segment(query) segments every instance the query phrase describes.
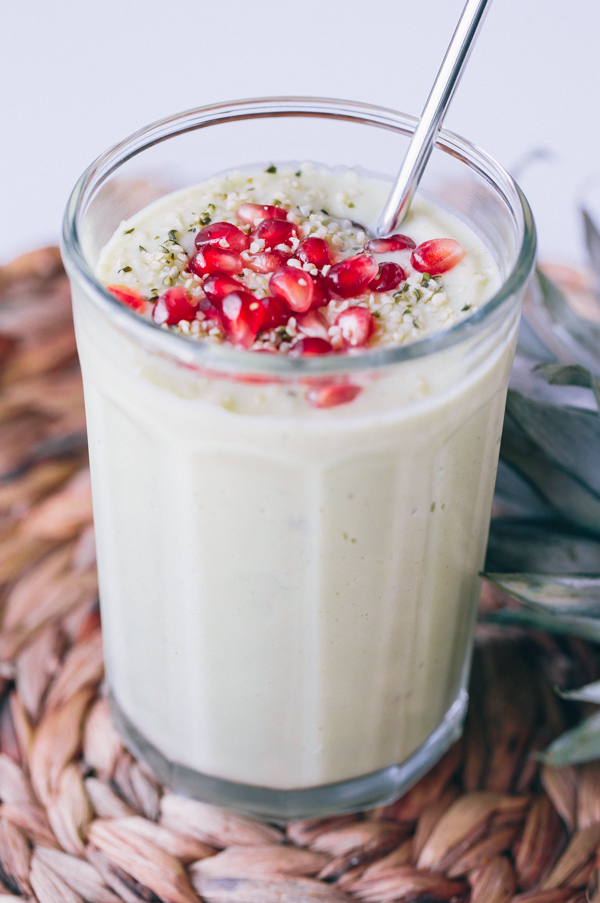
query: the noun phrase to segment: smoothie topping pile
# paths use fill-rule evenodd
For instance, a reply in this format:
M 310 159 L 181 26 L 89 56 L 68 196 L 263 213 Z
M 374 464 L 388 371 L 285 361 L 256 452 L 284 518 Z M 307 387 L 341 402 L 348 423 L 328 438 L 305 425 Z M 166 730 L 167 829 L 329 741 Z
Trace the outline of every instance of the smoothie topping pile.
M 384 239 L 370 239 L 365 228 L 351 218 L 354 206 L 350 189 L 344 193 L 344 216 L 316 205 L 328 196 L 310 189 L 310 172 L 305 190 L 302 185 L 303 171 L 279 175 L 265 198 L 265 179 L 245 175 L 232 187 L 224 178 L 221 191 L 214 191 L 204 210 L 174 215 L 175 227 L 153 236 L 160 228 L 143 220 L 123 229 L 109 265 L 100 274 L 113 296 L 162 327 L 211 342 L 228 342 L 237 347 L 301 357 L 340 352 L 352 353 L 375 345 L 400 344 L 452 325 L 474 305 L 450 300 L 443 277 L 466 257 L 462 244 L 453 238 L 441 237 L 418 242 L 401 233 Z M 272 165 L 265 173 L 274 175 L 278 169 Z

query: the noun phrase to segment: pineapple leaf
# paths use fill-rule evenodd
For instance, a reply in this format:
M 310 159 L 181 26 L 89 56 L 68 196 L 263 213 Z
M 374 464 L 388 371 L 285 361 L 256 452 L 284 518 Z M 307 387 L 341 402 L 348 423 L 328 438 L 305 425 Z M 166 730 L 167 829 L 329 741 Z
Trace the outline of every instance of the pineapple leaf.
M 585 479 L 584 474 L 600 487 L 600 468 L 594 467 L 600 442 L 600 419 L 595 413 L 574 408 L 567 409 L 529 399 L 511 390 L 508 399 L 501 444 L 501 457 L 523 477 L 528 480 L 543 498 L 569 522 L 600 535 L 600 497 Z M 593 419 L 598 431 L 595 448 L 587 435 L 589 447 L 585 449 L 577 447 L 577 455 L 569 442 L 569 431 L 577 417 L 586 416 Z M 561 415 L 566 409 L 569 413 L 566 418 Z M 587 420 L 581 432 L 586 433 Z M 518 570 L 537 570 L 525 567 Z M 552 458 L 547 454 L 552 448 Z
M 577 575 L 597 572 L 600 559 L 600 541 L 594 537 L 573 531 L 563 524 L 508 518 L 492 519 L 485 568 L 489 572 L 521 572 L 545 574 L 551 576 L 556 573 Z
M 532 573 L 483 573 L 484 578 L 526 605 L 554 614 L 580 615 L 600 618 L 600 575 L 544 575 Z
M 600 382 L 589 369 L 578 365 L 568 365 L 540 364 L 533 370 L 542 370 L 547 380 L 550 384 L 585 387 L 593 390 L 598 408 L 600 411 Z
M 526 310 L 524 310 L 522 316 L 519 329 L 517 351 L 525 357 L 541 363 L 556 363 L 557 357 L 547 346 L 542 340 L 536 331 L 534 327 L 529 321 Z
M 507 410 L 523 431 L 543 452 L 545 456 L 556 463 L 565 471 L 584 483 L 600 496 L 600 469 L 598 465 L 598 456 L 600 448 L 600 418 L 596 412 L 573 407 L 553 404 L 531 399 L 511 389 L 507 403 Z
M 596 372 L 600 372 L 600 327 L 596 324 L 577 315 L 573 310 L 558 287 L 544 275 L 543 271 L 537 270 L 537 276 L 544 303 L 555 325 L 554 330 L 557 338 L 562 340 L 564 344 L 569 345 L 568 337 L 574 340 L 584 352 L 588 365 Z M 565 336 L 568 342 L 564 342 Z
M 594 703 L 600 705 L 600 680 L 577 689 L 569 691 L 562 691 L 558 689 L 557 691 L 563 698 L 571 700 Z
M 563 734 L 556 740 L 542 753 L 538 754 L 536 758 L 548 765 L 555 767 L 562 767 L 569 764 L 589 762 L 600 757 L 600 712 L 596 712 L 573 729 Z
M 590 263 L 595 277 L 596 289 L 596 294 L 600 294 L 600 232 L 588 212 L 583 207 L 581 211 L 583 219 L 585 237 Z
M 481 620 L 488 623 L 493 623 L 508 626 L 514 626 L 557 634 L 577 636 L 592 642 L 600 643 L 600 619 L 571 615 L 554 614 L 524 606 L 523 608 L 504 608 L 484 615 Z
M 495 488 L 494 505 L 496 516 L 507 517 L 522 517 L 532 520 L 540 520 L 555 519 L 555 514 L 552 508 L 544 501 L 539 493 L 504 459 L 500 458 L 498 468 Z

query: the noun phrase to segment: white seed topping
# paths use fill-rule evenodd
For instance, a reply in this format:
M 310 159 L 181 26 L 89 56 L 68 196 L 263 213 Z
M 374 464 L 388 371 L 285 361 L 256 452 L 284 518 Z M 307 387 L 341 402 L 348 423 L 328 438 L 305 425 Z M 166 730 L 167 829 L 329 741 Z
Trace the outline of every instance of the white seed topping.
M 373 222 L 369 205 L 374 183 L 351 171 L 330 171 L 308 164 L 291 168 L 277 165 L 277 174 L 235 172 L 167 198 L 137 215 L 134 221 L 123 222 L 103 252 L 98 270 L 104 284 L 129 286 L 148 298 L 160 295 L 165 288 L 182 285 L 196 303 L 203 297 L 204 277 L 186 271 L 190 257 L 197 252 L 193 241 L 198 230 L 211 223 L 231 222 L 250 234 L 253 227 L 238 221 L 236 211 L 244 203 L 279 204 L 286 210 L 288 223 L 294 223 L 298 233 L 274 248 L 288 255 L 296 252 L 301 241 L 310 236 L 326 240 L 331 250 L 333 263 L 362 252 L 369 238 L 364 229 L 352 222 Z M 378 263 L 391 262 L 401 265 L 407 277 L 388 292 L 365 291 L 349 301 L 334 297 L 318 310 L 335 350 L 344 346 L 340 328 L 333 324 L 337 315 L 351 306 L 369 307 L 376 326 L 368 346 L 408 342 L 458 322 L 481 304 L 495 290 L 497 279 L 495 267 L 486 258 L 487 251 L 458 226 L 457 241 L 466 234 L 467 258 L 455 267 L 457 272 L 431 278 L 412 268 L 410 249 L 375 256 Z M 418 242 L 452 233 L 444 229 L 451 220 L 435 208 L 417 199 L 403 230 Z M 285 326 L 259 332 L 254 347 L 287 352 L 298 333 L 296 318 L 291 316 Z M 198 310 L 195 320 L 166 328 L 216 342 L 225 340 L 220 325 Z M 246 266 L 241 274 L 230 274 L 259 300 L 270 296 L 269 283 L 272 273 L 258 273 Z M 287 265 L 313 277 L 328 277 L 331 264 L 321 267 L 288 256 Z M 266 250 L 265 240 L 252 238 L 248 251 L 240 252 L 245 264 Z M 377 183 L 384 199 L 389 188 L 385 183 Z M 225 237 L 217 242 L 222 249 L 231 248 Z M 307 287 L 308 279 L 298 279 L 298 286 Z M 265 217 L 255 217 L 254 227 Z M 378 212 L 380 199 L 373 206 Z

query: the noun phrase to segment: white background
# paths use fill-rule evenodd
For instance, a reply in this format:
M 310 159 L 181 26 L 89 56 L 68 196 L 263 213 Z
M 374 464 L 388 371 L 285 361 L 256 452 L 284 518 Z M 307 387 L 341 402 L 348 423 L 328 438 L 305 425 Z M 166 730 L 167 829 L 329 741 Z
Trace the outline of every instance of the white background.
M 461 11 L 464 0 L 370 0 L 166 0 L 25 0 L 3 4 L 0 78 L 0 263 L 25 250 L 58 241 L 62 213 L 69 191 L 83 169 L 104 149 L 143 125 L 179 110 L 224 100 L 264 95 L 301 94 L 352 98 L 419 114 Z M 584 260 L 578 207 L 584 196 L 600 198 L 600 4 L 593 0 L 495 0 L 445 124 L 486 149 L 518 177 L 532 205 L 540 233 L 540 257 L 577 263 Z M 522 161 L 536 151 L 541 155 L 522 169 Z

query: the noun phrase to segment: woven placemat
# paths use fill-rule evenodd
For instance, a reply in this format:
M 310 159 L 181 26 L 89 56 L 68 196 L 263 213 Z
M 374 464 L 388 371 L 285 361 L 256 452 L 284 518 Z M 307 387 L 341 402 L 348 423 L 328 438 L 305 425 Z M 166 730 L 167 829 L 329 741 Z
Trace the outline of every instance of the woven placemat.
M 423 780 L 394 805 L 361 814 L 276 826 L 171 794 L 122 745 L 111 723 L 105 693 L 83 400 L 72 325 L 68 284 L 56 248 L 25 255 L 0 272 L 0 900 L 27 899 L 47 903 L 164 901 L 170 903 L 299 903 L 303 901 L 470 901 L 474 903 L 600 901 L 600 762 L 558 770 L 541 766 L 532 755 L 582 714 L 573 704 L 567 708 L 553 691 L 553 685 L 581 684 L 597 678 L 592 654 L 582 641 L 481 628 L 475 655 L 469 714 L 464 737 Z M 483 604 L 496 604 L 489 588 Z

